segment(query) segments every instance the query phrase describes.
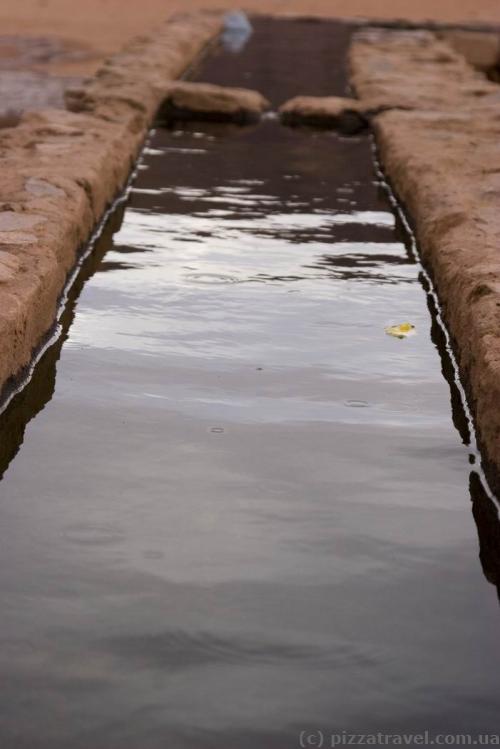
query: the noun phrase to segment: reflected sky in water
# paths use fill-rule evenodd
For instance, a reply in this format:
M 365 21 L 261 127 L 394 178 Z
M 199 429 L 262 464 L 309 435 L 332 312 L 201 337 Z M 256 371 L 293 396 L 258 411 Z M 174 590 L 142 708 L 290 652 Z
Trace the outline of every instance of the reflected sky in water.
M 73 290 L 63 320 L 64 335 L 40 361 L 31 384 L 12 403 L 1 419 L 0 550 L 0 669 L 3 687 L 0 727 L 1 749 L 160 749 L 289 749 L 308 726 L 327 731 L 496 731 L 500 664 L 497 587 L 500 581 L 499 528 L 496 508 L 469 470 L 466 430 L 440 337 L 403 232 L 373 172 L 369 140 L 280 128 L 275 121 L 253 128 L 223 126 L 158 128 L 150 143 L 125 211 L 116 212 Z M 418 333 L 405 341 L 386 336 L 384 326 L 409 320 Z M 251 41 L 264 56 L 271 36 L 256 29 Z

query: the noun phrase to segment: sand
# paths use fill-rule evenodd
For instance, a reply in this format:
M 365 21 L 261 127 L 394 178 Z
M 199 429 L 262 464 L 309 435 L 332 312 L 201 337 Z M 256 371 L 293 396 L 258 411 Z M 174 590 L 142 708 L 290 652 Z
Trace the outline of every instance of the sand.
M 88 0 L 81 2 L 70 0 L 2 0 L 0 7 L 0 63 L 9 53 L 5 40 L 2 45 L 2 36 L 23 35 L 54 38 L 65 43 L 58 54 L 39 56 L 35 62 L 28 60 L 23 66 L 32 69 L 67 75 L 93 74 L 103 58 L 115 52 L 132 36 L 149 32 L 172 12 L 214 7 L 231 9 L 235 7 L 234 0 Z M 487 22 L 500 23 L 500 0 L 403 0 L 246 0 L 243 7 L 249 11 L 286 14 L 306 14 L 326 16 L 379 18 L 404 18 L 419 21 L 429 19 L 448 22 Z M 22 66 L 18 59 L 16 66 L 18 70 Z

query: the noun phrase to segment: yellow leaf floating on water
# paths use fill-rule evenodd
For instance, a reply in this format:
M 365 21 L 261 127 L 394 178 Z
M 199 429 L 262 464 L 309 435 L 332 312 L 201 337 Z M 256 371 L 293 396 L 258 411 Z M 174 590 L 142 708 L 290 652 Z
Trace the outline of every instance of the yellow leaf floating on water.
M 402 339 L 414 334 L 415 330 L 415 326 L 410 323 L 406 322 L 401 324 L 387 327 L 385 329 L 385 334 Z

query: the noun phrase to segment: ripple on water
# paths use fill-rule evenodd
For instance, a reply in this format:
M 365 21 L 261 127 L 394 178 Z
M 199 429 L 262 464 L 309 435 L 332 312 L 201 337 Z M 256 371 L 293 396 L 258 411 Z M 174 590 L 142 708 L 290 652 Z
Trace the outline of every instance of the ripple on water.
M 183 279 L 189 283 L 204 285 L 221 285 L 242 283 L 237 277 L 226 274 L 212 273 L 190 273 L 184 275 Z
M 120 543 L 124 540 L 124 535 L 119 529 L 107 524 L 82 524 L 67 526 L 63 531 L 63 538 L 71 543 L 82 546 L 107 546 Z
M 117 657 L 157 669 L 182 670 L 212 663 L 226 664 L 259 663 L 273 663 L 301 661 L 309 662 L 317 668 L 327 668 L 333 662 L 339 667 L 349 667 L 372 664 L 377 661 L 377 656 L 358 644 L 340 640 L 334 646 L 330 643 L 325 647 L 323 643 L 314 644 L 302 641 L 292 641 L 287 643 L 277 639 L 243 633 L 236 635 L 204 631 L 167 630 L 153 633 L 119 636 L 104 640 L 101 645 L 106 651 Z

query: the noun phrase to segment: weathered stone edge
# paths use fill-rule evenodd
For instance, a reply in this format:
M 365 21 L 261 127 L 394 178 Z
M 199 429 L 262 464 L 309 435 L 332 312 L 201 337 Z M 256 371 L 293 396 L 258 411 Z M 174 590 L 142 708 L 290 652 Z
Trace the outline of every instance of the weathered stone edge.
M 438 167 L 434 184 L 428 176 L 431 160 L 421 159 L 419 167 L 415 168 L 418 151 L 408 143 L 403 144 L 396 131 L 407 113 L 397 113 L 397 124 L 392 112 L 375 119 L 374 127 L 380 160 L 390 184 L 412 221 L 423 261 L 431 273 L 437 292 L 444 318 L 451 335 L 462 379 L 477 427 L 479 442 L 485 456 L 491 482 L 497 492 L 500 488 L 500 340 L 499 334 L 500 314 L 500 264 L 493 259 L 500 233 L 485 225 L 478 204 L 453 204 L 452 179 L 440 178 Z M 431 208 L 430 201 L 439 201 L 439 192 L 451 188 L 447 194 L 448 200 L 439 216 Z M 410 124 L 414 135 L 416 127 L 414 118 Z M 429 120 L 428 127 L 432 128 L 436 124 Z
M 478 81 L 477 74 L 464 68 L 465 61 L 452 54 L 463 73 L 455 90 L 447 75 L 447 67 L 428 59 L 422 78 L 417 65 L 412 66 L 413 75 L 406 78 L 403 92 L 401 71 L 409 60 L 394 64 L 394 79 L 390 65 L 381 63 L 385 53 L 381 45 L 382 56 L 378 61 L 372 52 L 366 56 L 361 47 L 351 55 L 358 92 L 370 94 L 376 86 L 388 102 L 393 98 L 395 107 L 375 116 L 372 122 L 381 165 L 396 195 L 411 218 L 423 260 L 431 273 L 456 352 L 460 370 L 474 416 L 489 478 L 495 490 L 499 490 L 500 460 L 500 262 L 498 251 L 500 220 L 498 213 L 500 162 L 500 108 L 499 89 Z M 470 102 L 470 92 L 464 84 L 470 77 L 471 85 L 484 87 L 485 95 L 475 106 Z M 404 102 L 411 111 L 400 111 L 402 97 L 412 100 Z M 439 102 L 439 77 L 445 94 Z M 444 42 L 436 42 L 435 49 L 441 54 Z M 424 89 L 433 76 L 432 87 Z
M 190 65 L 222 28 L 222 14 L 200 13 L 173 17 L 153 37 L 134 40 L 119 54 L 111 58 L 81 90 L 70 95 L 70 108 L 79 111 L 49 110 L 25 115 L 18 126 L 0 131 L 0 344 L 0 387 L 3 398 L 26 370 L 34 354 L 53 326 L 61 293 L 81 250 L 113 201 L 125 185 L 152 121 L 163 99 L 166 86 Z
M 322 97 L 310 96 L 296 96 L 282 104 L 279 109 L 279 114 L 281 121 L 284 125 L 294 126 L 307 125 L 314 127 L 337 129 L 345 134 L 355 134 L 369 127 L 369 120 L 372 113 L 364 107 L 359 100 L 333 96 Z

